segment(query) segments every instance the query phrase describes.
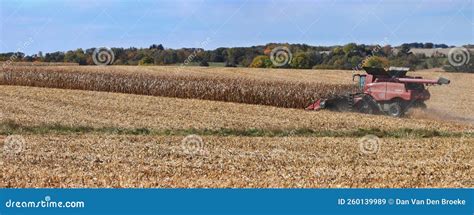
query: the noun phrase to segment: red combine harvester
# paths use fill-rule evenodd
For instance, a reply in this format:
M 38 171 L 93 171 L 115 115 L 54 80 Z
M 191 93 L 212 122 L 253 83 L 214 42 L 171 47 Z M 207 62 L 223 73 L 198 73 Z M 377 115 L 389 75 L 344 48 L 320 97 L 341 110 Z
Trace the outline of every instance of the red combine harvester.
M 367 74 L 357 74 L 353 75 L 353 82 L 357 76 L 359 88 L 357 92 L 335 98 L 325 99 L 319 99 L 305 109 L 310 110 L 330 109 L 340 111 L 356 111 L 369 114 L 384 114 L 395 117 L 401 117 L 409 109 L 414 107 L 422 108 L 426 108 L 425 101 L 430 98 L 430 94 L 424 85 L 438 85 L 449 84 L 450 80 L 441 77 L 437 80 L 424 79 L 420 77 L 405 76 L 410 68 L 396 67 L 391 67 L 387 70 L 381 68 L 363 67 Z

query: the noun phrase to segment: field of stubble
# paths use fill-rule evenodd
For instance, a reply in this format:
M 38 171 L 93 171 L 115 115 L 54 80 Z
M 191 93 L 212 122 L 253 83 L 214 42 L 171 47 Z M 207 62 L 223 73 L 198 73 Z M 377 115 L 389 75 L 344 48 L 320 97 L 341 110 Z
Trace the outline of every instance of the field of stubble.
M 27 148 L 20 154 L 8 157 L 3 161 L 0 182 L 0 187 L 468 187 L 472 187 L 474 182 L 472 162 L 474 148 L 472 138 L 463 140 L 450 138 L 411 139 L 381 138 L 376 153 L 365 153 L 361 151 L 358 138 L 310 137 L 234 137 L 202 136 L 206 146 L 199 150 L 192 150 L 182 145 L 182 136 L 75 135 L 25 135 Z
M 115 93 L 16 86 L 0 86 L 1 113 L 0 140 L 1 157 L 0 187 L 474 187 L 474 140 L 472 136 L 473 100 L 472 76 L 465 74 L 449 74 L 434 72 L 416 72 L 431 79 L 441 75 L 452 79 L 451 86 L 431 87 L 432 99 L 428 102 L 429 110 L 413 113 L 408 118 L 396 119 L 383 116 L 371 116 L 354 113 L 316 112 L 267 106 L 202 100 L 173 98 Z M 340 71 L 323 71 L 191 68 L 178 75 L 187 75 L 241 77 L 256 79 L 313 82 L 331 82 L 343 84 L 350 80 L 350 72 Z M 174 67 L 120 67 L 119 72 L 163 73 L 167 71 L 177 73 Z M 13 150 L 6 145 L 7 140 L 14 140 L 22 147 L 18 150 Z M 379 137 L 363 138 L 369 134 L 374 134 Z M 84 67 L 83 70 L 95 70 L 95 67 Z M 190 139 L 185 137 L 193 134 L 200 135 Z

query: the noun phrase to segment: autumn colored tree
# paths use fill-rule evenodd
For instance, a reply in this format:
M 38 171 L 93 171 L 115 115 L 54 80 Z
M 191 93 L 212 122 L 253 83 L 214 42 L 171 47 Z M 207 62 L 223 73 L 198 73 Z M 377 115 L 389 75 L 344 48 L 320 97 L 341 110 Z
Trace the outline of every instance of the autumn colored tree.
M 265 55 L 261 55 L 256 57 L 255 57 L 250 65 L 250 67 L 255 68 L 269 68 L 273 65 L 269 57 Z
M 366 67 L 373 67 L 384 68 L 389 66 L 389 61 L 387 58 L 376 56 L 372 56 L 364 60 L 363 66 Z

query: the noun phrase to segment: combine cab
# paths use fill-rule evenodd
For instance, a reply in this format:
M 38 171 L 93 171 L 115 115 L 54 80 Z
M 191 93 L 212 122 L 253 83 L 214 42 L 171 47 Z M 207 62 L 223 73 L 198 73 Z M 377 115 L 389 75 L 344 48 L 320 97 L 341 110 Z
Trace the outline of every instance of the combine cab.
M 384 114 L 396 117 L 401 117 L 409 109 L 415 107 L 422 108 L 426 108 L 425 101 L 430 98 L 430 92 L 424 87 L 427 85 L 437 85 L 450 84 L 449 80 L 441 77 L 437 80 L 424 79 L 421 77 L 414 77 L 406 75 L 410 68 L 391 67 L 387 70 L 381 68 L 363 67 L 367 74 L 357 74 L 353 75 L 353 82 L 357 77 L 359 89 L 358 92 L 336 98 L 324 99 L 319 99 L 305 109 L 310 110 L 319 110 L 324 108 L 341 111 L 356 111 L 369 114 Z

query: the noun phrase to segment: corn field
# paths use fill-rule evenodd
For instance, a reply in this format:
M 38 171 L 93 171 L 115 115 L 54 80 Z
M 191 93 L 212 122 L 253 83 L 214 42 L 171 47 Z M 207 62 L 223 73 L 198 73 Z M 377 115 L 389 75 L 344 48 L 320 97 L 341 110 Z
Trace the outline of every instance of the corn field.
M 474 148 L 471 125 L 448 121 L 428 119 L 399 119 L 383 116 L 321 111 L 316 112 L 260 105 L 251 105 L 192 99 L 185 100 L 165 97 L 60 89 L 1 85 L 0 90 L 0 120 L 5 120 L 0 126 L 0 187 L 5 188 L 114 188 L 188 188 L 193 187 L 216 188 L 283 188 L 372 187 L 377 188 L 472 187 L 474 182 L 472 161 Z M 247 69 L 235 69 L 236 73 L 248 73 L 246 78 L 237 79 L 230 68 L 225 75 L 221 70 L 196 72 L 166 72 L 167 67 L 153 67 L 162 72 L 140 67 L 121 68 L 113 67 L 70 67 L 14 68 L 0 71 L 0 81 L 5 84 L 43 85 L 47 87 L 96 87 L 102 90 L 135 90 L 135 84 L 141 85 L 140 93 L 163 93 L 158 84 L 169 84 L 168 89 L 184 90 L 180 96 L 219 95 L 217 90 L 206 92 L 209 88 L 197 88 L 201 94 L 186 91 L 192 86 L 205 83 L 227 90 L 241 89 L 232 85 L 241 84 L 253 90 L 282 90 L 287 93 L 302 86 L 307 87 L 302 95 L 325 95 L 319 91 L 309 92 L 324 84 L 309 84 L 309 74 L 304 81 L 276 79 L 287 76 L 279 75 L 272 80 L 250 77 L 255 74 L 267 77 L 276 74 Z M 457 84 L 440 90 L 433 99 L 440 99 L 428 107 L 443 108 L 446 102 L 465 98 L 459 108 L 469 107 L 465 109 L 451 109 L 454 113 L 470 115 L 472 111 L 472 93 L 467 95 L 471 81 L 467 74 L 451 73 L 449 78 Z M 10 134 L 20 135 L 21 151 L 13 151 Z M 202 142 L 198 145 L 185 141 L 190 133 L 201 136 Z M 363 133 L 373 133 L 380 137 L 364 142 Z M 334 77 L 314 76 L 322 82 Z M 145 85 L 143 79 L 155 81 L 156 85 Z M 291 98 L 283 94 L 270 95 Z M 153 90 L 144 92 L 145 86 Z M 263 96 L 257 93 L 244 95 Z M 118 131 L 139 131 L 138 133 Z
M 73 67 L 54 69 L 46 67 L 17 67 L 4 67 L 0 73 L 0 84 L 69 89 L 101 91 L 169 97 L 211 100 L 273 106 L 289 108 L 303 108 L 313 101 L 319 98 L 327 98 L 342 95 L 350 92 L 355 89 L 353 85 L 314 83 L 279 80 L 260 80 L 245 78 L 231 78 L 215 76 L 203 76 L 191 74 L 183 75 L 161 73 L 157 74 L 133 72 L 124 73 L 120 72 L 102 72 L 99 68 L 95 71 L 84 71 L 77 67 Z

